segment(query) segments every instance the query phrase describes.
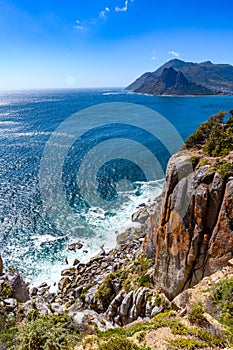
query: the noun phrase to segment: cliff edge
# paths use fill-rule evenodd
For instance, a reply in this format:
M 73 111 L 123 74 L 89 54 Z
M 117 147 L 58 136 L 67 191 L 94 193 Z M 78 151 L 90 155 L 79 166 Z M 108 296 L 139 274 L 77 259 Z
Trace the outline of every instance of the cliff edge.
M 232 126 L 228 127 L 232 121 L 225 124 L 223 120 L 224 115 L 220 113 L 202 125 L 200 129 L 204 132 L 208 129 L 209 133 L 204 142 L 200 137 L 200 132 L 196 132 L 195 137 L 201 140 L 195 147 L 184 151 L 172 157 L 168 163 L 164 188 L 162 196 L 160 213 L 156 209 L 149 219 L 147 227 L 148 231 L 144 243 L 144 249 L 148 257 L 155 258 L 154 283 L 158 288 L 158 285 L 170 300 L 184 290 L 193 286 L 207 276 L 226 266 L 228 261 L 233 257 L 233 183 L 233 155 L 231 150 L 219 149 L 219 154 L 226 153 L 221 157 L 211 155 L 216 151 L 212 146 L 212 153 L 206 151 L 209 141 L 223 145 L 220 133 L 215 139 L 213 136 L 217 129 L 221 128 L 226 131 L 221 136 L 232 135 Z M 193 139 L 189 138 L 187 145 L 193 145 Z

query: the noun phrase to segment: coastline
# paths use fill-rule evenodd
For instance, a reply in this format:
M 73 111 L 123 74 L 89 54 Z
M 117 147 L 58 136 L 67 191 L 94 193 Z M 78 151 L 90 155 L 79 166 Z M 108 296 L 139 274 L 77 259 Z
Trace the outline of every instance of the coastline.
M 125 90 L 130 94 L 140 95 L 152 97 L 178 97 L 182 98 L 193 97 L 232 97 L 233 95 L 233 94 L 220 94 L 202 95 L 173 95 L 165 94 L 159 95 L 144 93 L 136 92 L 128 90 Z
M 116 249 L 120 242 L 122 244 L 132 237 L 135 232 L 140 231 L 142 223 L 145 224 L 145 217 L 147 219 L 153 205 L 161 195 L 164 182 L 164 179 L 162 179 L 155 181 L 156 187 L 149 187 L 147 183 L 145 183 L 146 189 L 143 195 L 135 198 L 137 200 L 130 199 L 130 205 L 127 205 L 127 208 L 123 207 L 122 212 L 122 218 L 121 215 L 118 227 L 106 228 L 104 242 L 95 243 L 95 237 L 86 240 L 81 238 L 73 239 L 69 241 L 66 247 L 66 258 L 62 261 L 55 262 L 51 265 L 50 261 L 47 266 L 43 264 L 44 269 L 40 275 L 30 279 L 24 274 L 25 279 L 30 286 L 35 287 L 40 286 L 45 280 L 50 285 L 53 292 L 57 291 L 57 285 L 61 277 L 62 270 L 72 267 L 74 261 L 78 260 L 83 264 L 88 264 L 90 260 L 101 252 L 103 246 L 107 254 L 111 250 Z M 69 245 L 81 243 L 80 249 L 72 250 L 69 249 Z M 126 212 L 124 208 L 127 209 L 131 208 L 132 210 L 127 213 L 127 219 L 125 222 L 121 222 Z M 139 212 L 144 212 L 141 218 Z M 148 208 L 148 212 L 146 215 L 145 213 Z M 113 224 L 114 226 L 115 219 L 114 218 Z M 150 197 L 147 197 L 148 193 Z
M 168 204 L 164 206 L 165 202 L 171 204 L 166 197 L 174 194 L 179 201 L 175 188 L 177 184 L 176 172 L 173 167 L 183 168 L 184 179 L 190 178 L 186 166 L 190 161 L 190 155 L 173 156 L 169 161 L 162 200 L 156 199 L 148 208 L 144 203 L 140 206 L 138 212 L 134 213 L 132 219 L 141 223 L 140 228 L 129 230 L 122 234 L 118 235 L 118 246 L 107 253 L 103 250 L 86 264 L 78 263 L 73 266 L 62 270 L 57 293 L 51 292 L 50 287 L 46 282 L 37 287 L 29 288 L 20 278 L 16 271 L 12 270 L 1 276 L 1 285 L 14 281 L 21 281 L 15 285 L 14 294 L 2 301 L 8 313 L 18 318 L 20 314 L 21 321 L 35 325 L 39 322 L 44 322 L 49 319 L 58 322 L 63 320 L 79 332 L 80 337 L 76 342 L 75 350 L 93 350 L 99 347 L 93 347 L 94 342 L 99 343 L 99 338 L 104 331 L 108 340 L 115 341 L 114 332 L 123 332 L 130 327 L 146 327 L 153 335 L 155 322 L 159 322 L 159 333 L 165 327 L 171 328 L 176 327 L 178 322 L 187 327 L 187 322 L 194 306 L 202 302 L 202 319 L 208 320 L 208 324 L 198 324 L 204 331 L 208 330 L 208 345 L 210 340 L 209 335 L 219 329 L 224 330 L 223 326 L 214 319 L 218 316 L 210 304 L 213 293 L 220 278 L 227 283 L 232 274 L 233 259 L 229 260 L 227 255 L 223 266 L 216 266 L 204 276 L 196 280 L 193 289 L 191 283 L 170 296 L 168 287 L 177 282 L 177 271 L 182 274 L 182 267 L 187 268 L 187 264 L 182 261 L 181 257 L 187 247 L 188 251 L 190 244 L 186 242 L 178 252 L 176 248 L 179 236 L 183 237 L 184 229 L 173 234 L 175 247 L 164 237 L 164 233 L 169 235 L 169 228 L 158 229 L 156 241 L 160 248 L 157 252 L 162 253 L 160 260 L 150 258 L 143 252 L 142 245 L 144 241 L 145 234 L 149 233 L 149 239 L 153 240 L 153 233 L 156 229 L 156 217 L 163 220 L 163 214 L 172 219 L 172 215 L 176 215 L 174 207 Z M 209 172 L 210 165 L 202 165 L 194 169 L 195 175 L 192 179 L 195 183 L 193 189 L 196 197 L 193 203 L 197 203 L 197 207 L 191 207 L 192 211 L 197 209 L 198 214 L 204 213 L 207 207 L 203 205 L 204 200 L 196 200 L 199 196 L 204 183 L 206 189 L 212 189 L 212 182 L 222 184 L 224 179 L 215 171 Z M 219 196 L 219 204 L 223 213 L 228 212 L 228 208 L 221 204 L 228 203 L 231 211 L 233 180 L 230 176 L 225 193 L 225 199 Z M 164 288 L 161 284 L 161 279 L 165 276 L 169 286 Z M 180 265 L 179 270 L 173 260 L 179 253 L 179 260 Z M 169 265 L 175 269 L 171 275 L 166 276 Z M 163 247 L 158 240 L 162 233 L 162 241 L 170 247 Z M 168 340 L 172 338 L 173 333 L 165 336 L 165 347 Z M 222 186 L 217 185 L 213 188 L 220 194 Z M 94 340 L 86 348 L 91 335 Z M 217 334 L 227 341 L 226 334 Z M 214 339 L 210 349 L 216 349 Z M 189 224 L 189 221 L 181 221 L 181 225 Z M 193 341 L 196 333 L 190 333 Z M 221 212 L 215 214 L 222 218 Z M 160 343 L 156 337 L 156 346 Z M 193 239 L 192 235 L 188 234 L 189 239 Z M 224 234 L 228 233 L 225 227 Z M 199 244 L 194 246 L 199 249 Z M 229 195 L 230 201 L 226 201 Z M 174 224 L 177 220 L 171 220 Z M 165 212 L 171 210 L 170 214 Z M 217 253 L 222 250 L 218 248 Z M 165 264 L 160 268 L 161 263 Z M 157 216 L 159 211 L 161 215 Z M 203 285 L 205 289 L 203 294 Z

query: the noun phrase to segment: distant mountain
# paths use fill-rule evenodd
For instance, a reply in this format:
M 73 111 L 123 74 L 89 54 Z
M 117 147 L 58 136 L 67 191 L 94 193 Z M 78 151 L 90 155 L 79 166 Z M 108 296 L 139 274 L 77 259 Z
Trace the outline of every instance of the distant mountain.
M 221 94 L 233 94 L 233 66 L 226 64 L 214 64 L 209 61 L 199 63 L 185 62 L 181 60 L 175 59 L 166 63 L 152 73 L 150 72 L 145 73 L 125 89 L 140 93 L 145 93 L 157 95 L 165 94 L 184 95 L 191 95 L 189 94 L 198 95 Z M 173 71 L 179 73 L 179 79 L 182 79 L 182 83 L 176 84 L 176 83 L 168 87 L 169 91 L 162 89 L 162 80 L 164 79 L 164 75 L 168 74 L 172 76 L 175 76 L 174 72 L 165 70 L 173 67 Z M 183 78 L 180 74 L 182 72 Z

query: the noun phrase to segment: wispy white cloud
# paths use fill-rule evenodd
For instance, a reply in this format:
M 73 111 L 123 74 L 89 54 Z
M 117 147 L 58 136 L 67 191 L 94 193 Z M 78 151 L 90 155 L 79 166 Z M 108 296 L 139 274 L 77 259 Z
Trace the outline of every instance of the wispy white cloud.
M 107 13 L 111 12 L 110 11 L 109 7 L 104 7 L 106 8 L 99 13 L 99 17 L 106 17 Z
M 126 12 L 128 10 L 129 0 L 125 0 L 125 3 L 123 7 L 120 7 L 116 6 L 115 9 L 116 12 Z M 130 0 L 132 2 L 135 0 Z
M 96 25 L 99 21 L 100 20 L 105 18 L 109 15 L 111 11 L 110 7 L 107 7 L 107 6 L 102 10 L 101 10 L 97 16 L 93 18 L 85 19 L 81 21 L 82 20 L 77 19 L 74 26 L 72 27 L 78 30 L 88 30 L 89 26 L 94 25 Z M 118 7 L 117 5 L 113 11 L 118 12 L 125 12 L 128 10 L 129 4 L 130 2 L 134 2 L 134 0 L 125 0 L 124 5 L 123 7 Z
M 76 20 L 76 23 L 74 27 L 77 29 L 82 30 L 84 29 L 84 26 L 82 25 L 80 20 Z
M 153 60 L 153 61 L 158 59 L 158 57 L 156 55 L 156 51 L 154 50 L 153 49 L 152 54 L 151 60 Z
M 172 51 L 167 52 L 171 55 L 176 56 L 174 57 L 179 57 L 180 56 L 179 53 L 172 50 Z

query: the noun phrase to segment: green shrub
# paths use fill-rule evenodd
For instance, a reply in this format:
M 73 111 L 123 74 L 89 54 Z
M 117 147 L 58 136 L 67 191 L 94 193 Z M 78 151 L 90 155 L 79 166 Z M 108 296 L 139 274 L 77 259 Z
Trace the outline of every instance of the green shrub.
M 66 314 L 56 315 L 47 315 L 41 316 L 34 314 L 35 318 L 34 320 L 27 320 L 19 334 L 19 350 L 69 350 L 73 349 L 76 343 L 78 338 L 76 329 L 70 329 L 71 319 Z
M 116 277 L 117 276 L 113 273 L 111 273 L 107 275 L 95 294 L 95 299 L 99 301 L 101 303 L 103 310 L 107 310 L 108 307 L 111 302 L 114 298 L 116 294 L 116 293 L 114 290 L 114 280 Z
M 26 318 L 28 321 L 34 321 L 41 316 L 40 315 L 40 314 L 38 310 L 30 310 L 27 315 Z
M 145 340 L 146 333 L 144 331 L 140 332 L 137 336 L 137 339 L 139 343 Z
M 142 275 L 140 278 L 139 283 L 140 288 L 141 286 L 145 287 L 143 286 L 148 286 L 149 288 L 150 284 L 150 275 L 148 274 L 144 274 L 146 275 Z
M 4 310 L 1 310 L 0 315 L 0 349 L 2 349 L 15 350 L 16 342 L 16 333 L 17 335 L 16 321 L 14 317 L 9 315 L 9 316 L 4 315 Z
M 205 347 L 208 345 L 205 342 L 194 339 L 184 338 L 181 337 L 174 340 L 169 340 L 168 342 L 170 345 L 169 349 L 181 349 L 192 350 Z
M 107 342 L 100 344 L 99 343 L 98 350 L 151 350 L 151 348 L 149 347 L 139 346 L 134 343 L 131 341 L 125 338 L 117 336 L 115 336 L 107 341 Z
M 221 110 L 217 115 L 211 116 L 209 120 L 201 124 L 197 130 L 189 137 L 185 143 L 185 146 L 189 149 L 193 148 L 196 149 L 203 149 L 204 152 L 210 156 L 217 157 L 223 157 L 233 150 L 233 118 L 232 111 L 230 111 L 231 116 L 224 124 L 224 117 L 226 113 Z
M 215 163 L 216 168 L 217 168 L 219 173 L 221 174 L 223 178 L 227 178 L 232 175 L 233 175 L 233 164 L 226 161 L 222 159 L 217 159 Z
M 203 305 L 201 303 L 197 303 L 197 304 L 192 305 L 191 309 L 188 315 L 188 318 L 190 322 L 198 325 L 202 325 L 206 320 L 204 316 L 204 312 L 205 312 Z
M 220 321 L 229 327 L 233 334 L 233 279 L 224 279 L 226 280 L 219 281 L 216 285 L 214 289 L 212 297 L 212 301 L 215 306 L 215 310 L 219 316 L 220 317 Z
M 13 290 L 12 286 L 8 283 L 7 282 L 3 282 L 3 283 L 0 288 L 0 298 L 5 299 L 9 297 L 10 297 L 11 293 L 12 295 Z
M 200 149 L 204 146 L 214 128 L 217 126 L 215 125 L 221 125 L 223 122 L 224 117 L 226 113 L 222 111 L 219 112 L 219 113 L 210 117 L 209 120 L 201 124 L 197 130 L 191 135 L 189 137 L 185 143 L 185 146 L 189 149 L 191 148 Z

